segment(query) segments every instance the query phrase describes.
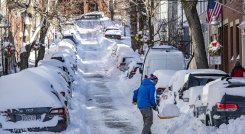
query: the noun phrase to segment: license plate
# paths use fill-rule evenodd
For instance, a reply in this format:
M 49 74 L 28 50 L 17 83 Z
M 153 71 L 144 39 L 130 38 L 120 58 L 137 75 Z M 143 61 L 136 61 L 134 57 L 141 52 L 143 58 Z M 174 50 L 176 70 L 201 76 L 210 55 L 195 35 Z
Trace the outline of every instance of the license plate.
M 37 120 L 36 115 L 22 115 L 22 121 L 28 121 Z

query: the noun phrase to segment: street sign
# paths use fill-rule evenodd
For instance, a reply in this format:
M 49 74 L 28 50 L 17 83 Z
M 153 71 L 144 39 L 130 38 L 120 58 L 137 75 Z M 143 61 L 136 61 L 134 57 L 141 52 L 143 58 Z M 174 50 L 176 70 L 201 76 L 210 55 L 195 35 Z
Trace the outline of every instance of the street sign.
M 221 56 L 210 56 L 209 59 L 209 64 L 212 65 L 221 65 Z

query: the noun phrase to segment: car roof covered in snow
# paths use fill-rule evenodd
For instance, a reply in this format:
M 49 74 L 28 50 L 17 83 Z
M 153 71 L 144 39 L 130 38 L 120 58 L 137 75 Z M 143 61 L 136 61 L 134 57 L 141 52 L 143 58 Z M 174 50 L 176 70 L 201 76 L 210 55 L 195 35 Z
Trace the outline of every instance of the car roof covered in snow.
M 225 71 L 214 69 L 191 69 L 191 72 L 188 73 L 193 74 L 228 74 L 224 72 Z
M 64 67 L 62 66 L 66 67 L 65 64 L 58 60 L 54 59 L 47 59 L 39 61 L 39 63 L 37 64 L 42 65 L 50 65 L 58 67 Z
M 7 76 L 0 77 L 0 86 L 1 84 L 0 93 L 0 110 L 2 110 L 14 108 L 21 108 L 42 107 L 62 107 L 62 103 L 60 102 L 59 98 L 55 96 L 56 95 L 50 91 L 57 93 L 54 89 L 51 88 L 51 83 L 45 79 L 43 79 L 39 77 L 35 74 L 26 69 L 18 73 L 9 75 Z

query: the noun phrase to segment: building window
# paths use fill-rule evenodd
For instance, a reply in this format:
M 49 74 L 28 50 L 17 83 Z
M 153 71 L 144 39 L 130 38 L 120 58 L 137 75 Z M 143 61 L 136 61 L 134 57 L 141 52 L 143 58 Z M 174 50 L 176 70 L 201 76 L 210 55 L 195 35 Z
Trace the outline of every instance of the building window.
M 233 27 L 230 27 L 230 47 L 231 59 L 233 56 L 233 45 L 234 47 L 233 38 Z
M 238 57 L 239 53 L 239 49 L 240 39 L 240 31 L 238 27 L 239 25 L 237 23 L 236 28 L 236 53 Z

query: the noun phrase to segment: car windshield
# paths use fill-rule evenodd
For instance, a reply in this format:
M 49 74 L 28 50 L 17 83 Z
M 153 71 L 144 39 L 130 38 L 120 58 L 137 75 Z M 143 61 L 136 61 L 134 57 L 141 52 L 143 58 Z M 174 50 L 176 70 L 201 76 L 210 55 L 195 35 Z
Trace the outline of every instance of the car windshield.
M 102 16 L 100 15 L 93 14 L 95 15 L 86 15 L 81 18 L 84 19 L 97 19 L 102 18 Z
M 111 30 L 120 30 L 117 28 L 107 28 L 106 31 Z
M 188 89 L 191 87 L 199 86 L 203 86 L 210 82 L 219 78 L 223 76 L 224 75 L 218 76 L 220 75 L 214 76 L 198 76 L 190 75 L 187 87 L 185 88 Z

